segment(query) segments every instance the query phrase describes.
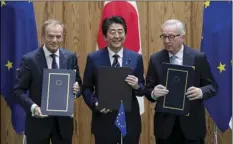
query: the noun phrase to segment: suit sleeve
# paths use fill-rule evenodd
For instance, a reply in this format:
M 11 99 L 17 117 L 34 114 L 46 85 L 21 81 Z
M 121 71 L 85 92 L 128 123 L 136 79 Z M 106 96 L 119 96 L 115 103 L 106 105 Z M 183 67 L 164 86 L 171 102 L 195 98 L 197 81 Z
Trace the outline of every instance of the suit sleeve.
M 145 83 L 144 74 L 144 69 L 143 62 L 141 54 L 140 56 L 137 63 L 136 77 L 138 78 L 138 85 L 140 86 L 139 89 L 135 90 L 135 94 L 138 96 L 144 96 Z
M 32 77 L 31 69 L 30 68 L 29 63 L 30 59 L 28 59 L 25 57 L 23 57 L 19 68 L 16 73 L 16 77 L 13 91 L 14 95 L 14 97 L 17 103 L 18 103 L 24 108 L 25 112 L 31 112 L 31 107 L 34 102 L 32 101 L 30 97 L 26 95 L 26 93 L 29 87 Z
M 154 102 L 155 102 L 155 100 L 151 98 L 151 94 L 154 88 L 157 84 L 156 79 L 157 81 L 156 71 L 154 66 L 153 63 L 152 56 L 150 59 L 148 68 L 146 78 L 145 94 L 146 97 L 149 101 Z
M 79 67 L 78 64 L 78 60 L 76 55 L 73 56 L 72 69 L 76 70 L 76 82 L 78 82 L 78 83 L 81 88 L 81 89 L 77 94 L 77 95 L 75 96 L 80 97 L 82 93 L 82 81 L 80 75 Z
M 198 61 L 200 62 L 198 62 L 201 67 L 200 78 L 200 84 L 203 95 L 203 98 L 204 100 L 216 95 L 218 88 L 218 86 L 211 72 L 210 66 L 207 59 L 205 54 L 203 53 L 197 57 L 195 58 L 200 60 Z
M 94 89 L 94 75 L 95 71 L 93 62 L 90 56 L 88 55 L 85 69 L 84 73 L 83 84 L 83 97 L 85 102 L 91 110 L 94 110 L 95 106 L 95 104 L 97 101 L 96 94 L 95 96 Z

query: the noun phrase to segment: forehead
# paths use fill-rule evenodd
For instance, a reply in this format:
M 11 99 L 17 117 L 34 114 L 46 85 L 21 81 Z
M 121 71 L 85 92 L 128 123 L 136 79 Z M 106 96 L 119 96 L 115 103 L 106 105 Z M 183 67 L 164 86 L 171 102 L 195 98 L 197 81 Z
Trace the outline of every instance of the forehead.
M 109 31 L 114 30 L 124 30 L 123 25 L 121 24 L 114 23 L 110 25 L 108 29 Z
M 47 33 L 53 33 L 62 34 L 63 32 L 63 27 L 61 25 L 57 24 L 50 24 L 46 26 L 45 31 Z
M 165 25 L 161 28 L 161 32 L 164 34 L 178 34 L 179 32 L 179 31 L 176 25 L 175 24 L 171 24 L 169 25 Z

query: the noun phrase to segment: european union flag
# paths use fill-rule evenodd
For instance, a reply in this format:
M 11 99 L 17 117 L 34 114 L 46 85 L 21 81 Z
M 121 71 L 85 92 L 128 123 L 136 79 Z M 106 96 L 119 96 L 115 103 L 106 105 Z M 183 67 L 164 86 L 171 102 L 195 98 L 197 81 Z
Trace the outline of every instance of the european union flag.
M 25 2 L 1 1 L 1 6 L 1 94 L 9 106 L 11 110 L 12 116 L 11 114 L 12 124 L 14 128 L 17 133 L 21 133 L 24 131 L 25 121 L 25 112 L 18 104 L 14 104 L 14 100 L 12 99 L 13 91 L 13 84 L 15 79 L 16 71 L 19 66 L 22 57 L 25 53 L 38 48 L 36 25 L 33 6 L 32 2 L 25 1 Z
M 219 2 L 215 1 L 207 2 L 205 4 L 203 20 L 203 29 L 202 34 L 203 38 L 201 44 L 201 51 L 205 52 L 207 56 L 209 62 L 211 66 L 211 69 L 216 80 L 218 84 L 219 88 L 218 92 L 216 96 L 210 99 L 205 102 L 205 106 L 218 127 L 222 132 L 226 131 L 229 127 L 229 122 L 231 118 L 232 114 L 232 55 L 232 2 L 228 1 L 223 1 Z
M 121 132 L 122 135 L 125 136 L 126 136 L 127 133 L 126 120 L 125 114 L 124 105 L 122 101 L 117 115 L 115 122 L 115 125 L 118 127 Z

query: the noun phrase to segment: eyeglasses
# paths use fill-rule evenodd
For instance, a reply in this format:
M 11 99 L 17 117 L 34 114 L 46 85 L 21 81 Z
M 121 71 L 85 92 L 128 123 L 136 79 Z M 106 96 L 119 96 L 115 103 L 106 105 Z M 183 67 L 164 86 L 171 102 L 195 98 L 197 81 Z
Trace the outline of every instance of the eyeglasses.
M 178 35 L 167 35 L 169 36 L 165 35 L 160 35 L 160 37 L 164 42 L 166 39 L 167 38 L 171 41 L 175 39 L 176 36 L 180 36 L 180 34 L 176 34 Z

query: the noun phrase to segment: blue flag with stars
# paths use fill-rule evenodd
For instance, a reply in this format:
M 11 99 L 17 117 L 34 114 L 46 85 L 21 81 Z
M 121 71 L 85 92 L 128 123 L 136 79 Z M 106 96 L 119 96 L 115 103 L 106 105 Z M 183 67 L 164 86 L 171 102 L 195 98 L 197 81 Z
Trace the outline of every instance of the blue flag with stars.
M 216 96 L 205 101 L 205 106 L 209 113 L 212 118 L 218 127 L 222 132 L 226 131 L 229 127 L 229 122 L 231 118 L 232 114 L 232 2 L 228 1 L 210 1 L 212 2 L 207 1 L 205 4 L 203 20 L 203 24 L 202 35 L 203 38 L 201 44 L 201 51 L 205 52 L 208 60 L 211 66 L 211 70 L 218 84 L 219 88 L 218 92 Z
M 24 54 L 28 52 L 37 48 L 38 47 L 37 34 L 35 18 L 34 13 L 33 3 L 28 1 L 22 2 L 5 1 L 1 1 L 1 94 L 10 108 L 11 110 L 11 118 L 13 127 L 17 133 L 23 133 L 25 125 L 25 113 L 22 107 L 14 102 L 13 96 L 13 86 L 15 79 L 16 71 L 20 64 L 21 59 Z
M 124 106 L 123 102 L 121 102 L 120 108 L 119 108 L 117 116 L 115 122 L 116 127 L 118 127 L 118 129 L 122 132 L 120 133 L 124 136 L 126 136 L 127 132 L 126 121 L 125 113 Z

